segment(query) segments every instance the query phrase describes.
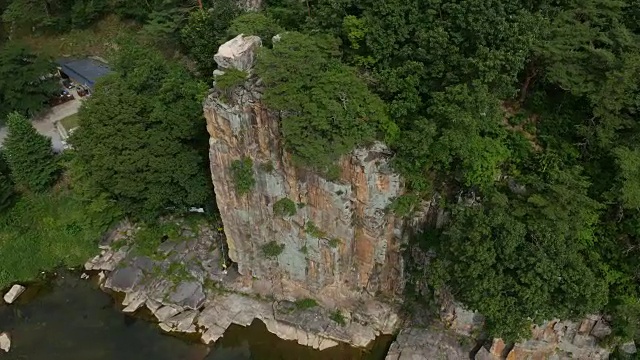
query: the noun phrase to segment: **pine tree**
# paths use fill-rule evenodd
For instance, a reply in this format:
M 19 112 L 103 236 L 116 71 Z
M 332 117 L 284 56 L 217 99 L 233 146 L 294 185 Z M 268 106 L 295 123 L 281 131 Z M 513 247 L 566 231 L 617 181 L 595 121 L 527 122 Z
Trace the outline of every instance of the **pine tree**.
M 15 194 L 13 184 L 10 178 L 4 174 L 0 172 L 0 213 L 2 212 L 10 206 L 12 202 L 14 194 Z
M 38 133 L 24 116 L 14 112 L 10 114 L 7 118 L 8 135 L 4 143 L 6 154 L 7 162 L 11 171 L 11 176 L 16 184 L 34 191 L 44 191 L 53 181 L 57 171 L 57 167 L 52 150 L 50 139 Z

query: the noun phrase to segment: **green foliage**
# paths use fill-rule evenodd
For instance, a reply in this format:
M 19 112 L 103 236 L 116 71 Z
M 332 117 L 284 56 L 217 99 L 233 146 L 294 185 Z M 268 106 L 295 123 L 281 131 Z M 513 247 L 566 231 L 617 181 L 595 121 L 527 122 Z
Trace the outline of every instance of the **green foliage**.
M 486 316 L 490 333 L 512 341 L 528 336 L 529 316 L 535 323 L 550 318 L 569 318 L 599 310 L 607 303 L 608 284 L 598 269 L 591 266 L 592 248 L 598 240 L 593 231 L 598 218 L 599 205 L 586 195 L 588 183 L 579 174 L 579 169 L 562 170 L 553 168 L 546 171 L 547 181 L 537 178 L 522 179 L 530 189 L 528 195 L 508 197 L 502 194 L 495 194 L 478 207 L 455 206 L 450 226 L 437 238 L 423 240 L 435 247 L 438 255 L 429 269 L 429 280 L 437 287 L 447 284 L 456 294 L 457 299 Z
M 133 44 L 124 43 L 120 49 L 118 58 L 114 62 L 116 73 L 106 78 L 97 85 L 91 99 L 84 104 L 79 113 L 80 126 L 73 135 L 71 141 L 77 153 L 75 170 L 95 195 L 106 193 L 109 199 L 115 200 L 129 214 L 139 217 L 153 217 L 170 209 L 180 212 L 191 206 L 201 206 L 211 198 L 205 154 L 207 137 L 202 116 L 201 99 L 206 91 L 206 86 L 193 78 L 184 70 L 163 58 L 156 51 Z
M 227 34 L 227 30 L 232 21 L 239 13 L 236 1 L 230 0 L 213 1 L 213 7 L 206 10 L 197 10 L 191 13 L 186 24 L 180 31 L 182 42 L 191 58 L 195 60 L 201 74 L 207 77 L 211 76 L 216 67 L 213 58 L 217 51 L 219 46 L 226 40 Z
M 14 282 L 21 282 L 33 280 L 43 271 L 52 270 L 59 266 L 72 267 L 79 266 L 96 253 L 97 242 L 112 221 L 103 217 L 106 214 L 92 211 L 88 208 L 88 203 L 80 199 L 67 190 L 57 192 L 50 192 L 38 194 L 29 194 L 22 196 L 10 210 L 0 214 L 0 264 L 0 288 L 4 288 Z
M 235 18 L 229 27 L 228 31 L 229 37 L 234 37 L 240 34 L 249 35 L 255 35 L 260 37 L 264 46 L 272 47 L 272 38 L 276 35 L 284 32 L 284 29 L 277 24 L 271 17 L 262 13 L 254 12 L 248 12 Z
M 141 255 L 150 256 L 155 256 L 159 246 L 164 241 L 175 241 L 179 240 L 180 230 L 178 225 L 170 221 L 159 221 L 141 225 L 142 229 L 138 230 L 135 235 L 135 251 Z
M 0 172 L 0 215 L 11 206 L 15 195 L 14 185 L 10 178 L 7 174 Z
M 280 216 L 294 216 L 297 211 L 296 204 L 291 200 L 287 198 L 283 198 L 273 203 L 273 210 L 275 215 Z
M 341 64 L 335 56 L 337 52 L 336 42 L 327 37 L 314 37 L 298 33 L 287 33 L 270 49 L 261 49 L 255 71 L 263 80 L 266 87 L 264 101 L 271 109 L 280 111 L 283 117 L 281 125 L 285 148 L 292 153 L 295 161 L 299 164 L 320 170 L 325 170 L 340 156 L 350 151 L 356 146 L 372 140 L 379 134 L 383 137 L 392 138 L 395 134 L 395 126 L 387 117 L 385 107 L 381 100 L 370 92 L 363 81 L 358 78 L 353 70 Z
M 343 242 L 338 238 L 333 238 L 328 241 L 328 245 L 333 248 L 337 248 Z
M 275 241 L 271 241 L 261 246 L 262 254 L 267 258 L 274 258 L 278 256 L 284 251 L 285 245 L 283 244 L 279 244 Z
M 248 193 L 252 190 L 255 185 L 255 180 L 253 174 L 253 164 L 252 160 L 248 157 L 241 158 L 243 159 L 233 161 L 230 167 L 234 183 L 236 193 L 240 196 L 244 195 Z
M 326 233 L 321 230 L 317 227 L 313 221 L 309 220 L 308 220 L 305 225 L 305 231 L 307 234 L 316 238 L 322 238 L 326 236 Z
M 16 111 L 23 115 L 33 115 L 45 107 L 47 102 L 58 88 L 56 78 L 45 77 L 55 72 L 55 68 L 51 62 L 33 53 L 24 45 L 15 42 L 11 42 L 0 46 L 0 105 L 0 124 L 4 122 L 5 117 L 12 111 Z
M 409 215 L 412 212 L 416 205 L 418 205 L 419 199 L 415 194 L 404 194 L 393 200 L 393 202 L 389 205 L 389 209 L 396 215 L 402 217 Z
M 24 187 L 33 191 L 45 191 L 55 180 L 58 169 L 51 146 L 51 139 L 38 133 L 28 120 L 23 116 L 17 113 L 12 113 L 8 115 L 7 124 L 8 134 L 4 144 L 6 158 L 8 165 L 11 170 L 11 176 L 17 185 Z
M 225 70 L 224 74 L 216 77 L 216 87 L 224 91 L 228 91 L 233 89 L 239 86 L 245 82 L 248 76 L 246 72 L 240 70 L 234 69 Z
M 635 149 L 631 150 L 627 148 L 619 148 L 614 150 L 619 168 L 620 187 L 620 194 L 619 196 L 625 208 L 640 209 L 640 150 Z
M 346 320 L 344 316 L 341 312 L 340 310 L 337 310 L 330 315 L 330 319 L 335 322 L 341 326 L 346 326 Z
M 313 308 L 318 306 L 318 304 L 316 300 L 309 298 L 305 298 L 303 299 L 299 299 L 295 301 L 296 308 L 300 310 L 305 310 Z

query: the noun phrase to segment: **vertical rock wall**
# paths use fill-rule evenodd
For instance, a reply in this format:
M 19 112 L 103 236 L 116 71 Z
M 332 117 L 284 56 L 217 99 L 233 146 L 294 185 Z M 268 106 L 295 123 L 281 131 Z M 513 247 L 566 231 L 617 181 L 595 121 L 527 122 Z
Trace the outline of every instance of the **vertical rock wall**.
M 358 298 L 357 294 L 367 293 L 398 294 L 403 288 L 403 266 L 399 248 L 401 224 L 385 210 L 393 199 L 402 193 L 401 179 L 390 170 L 390 153 L 382 143 L 375 143 L 369 147 L 357 149 L 340 160 L 341 178 L 336 181 L 330 181 L 315 173 L 293 166 L 290 155 L 284 150 L 279 128 L 280 117 L 267 109 L 260 100 L 262 92 L 259 79 L 251 75 L 244 84 L 230 91 L 213 90 L 206 100 L 204 107 L 210 139 L 210 162 L 217 203 L 223 222 L 231 260 L 237 263 L 240 274 L 264 280 L 272 293 L 292 297 L 311 296 L 327 303 Z M 222 70 L 233 68 L 250 71 L 256 50 L 260 45 L 260 38 L 239 36 L 221 47 L 215 59 Z M 245 157 L 251 158 L 255 185 L 250 193 L 241 196 L 236 193 L 230 168 L 233 162 Z M 296 203 L 297 210 L 294 216 L 284 217 L 274 214 L 273 204 L 285 197 Z M 274 259 L 263 255 L 262 247 L 273 240 L 284 247 L 282 253 Z M 311 223 L 316 227 L 318 231 L 308 231 Z

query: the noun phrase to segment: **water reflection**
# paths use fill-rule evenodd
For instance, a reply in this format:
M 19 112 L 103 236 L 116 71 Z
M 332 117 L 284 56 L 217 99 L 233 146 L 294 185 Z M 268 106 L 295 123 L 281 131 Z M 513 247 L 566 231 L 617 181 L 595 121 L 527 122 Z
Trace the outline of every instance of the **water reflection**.
M 201 360 L 295 360 L 299 359 L 310 360 L 330 359 L 335 360 L 383 360 L 390 338 L 379 339 L 372 351 L 363 351 L 343 345 L 319 352 L 291 341 L 284 341 L 269 333 L 261 322 L 256 321 L 249 327 L 232 326 L 215 346 L 211 347 L 162 333 L 156 325 L 121 313 L 110 296 L 100 291 L 95 284 L 85 280 L 80 280 L 78 274 L 63 274 L 44 287 L 30 287 L 17 303 L 10 306 L 0 305 L 0 331 L 8 331 L 12 337 L 12 347 L 10 353 L 0 355 L 3 360 Z

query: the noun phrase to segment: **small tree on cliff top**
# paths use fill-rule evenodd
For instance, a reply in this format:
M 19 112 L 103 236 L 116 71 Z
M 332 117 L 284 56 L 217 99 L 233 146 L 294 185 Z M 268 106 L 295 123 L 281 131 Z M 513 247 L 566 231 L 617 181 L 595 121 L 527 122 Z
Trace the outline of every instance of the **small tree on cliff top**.
M 256 72 L 263 80 L 266 86 L 264 101 L 270 109 L 281 111 L 284 115 L 281 124 L 285 148 L 292 153 L 295 161 L 299 164 L 326 171 L 339 156 L 348 153 L 356 146 L 361 145 L 378 137 L 390 140 L 397 134 L 397 128 L 387 115 L 386 108 L 381 99 L 370 91 L 365 82 L 358 77 L 353 69 L 340 63 L 337 43 L 334 39 L 324 36 L 311 36 L 294 32 L 282 34 L 281 40 L 273 44 L 273 49 L 262 48 L 256 66 Z
M 28 120 L 23 116 L 15 112 L 10 114 L 7 119 L 8 135 L 5 141 L 5 147 L 7 162 L 11 171 L 11 175 L 16 184 L 27 188 L 33 191 L 44 191 L 54 181 L 56 173 L 58 169 L 51 146 L 51 140 L 37 132 Z

